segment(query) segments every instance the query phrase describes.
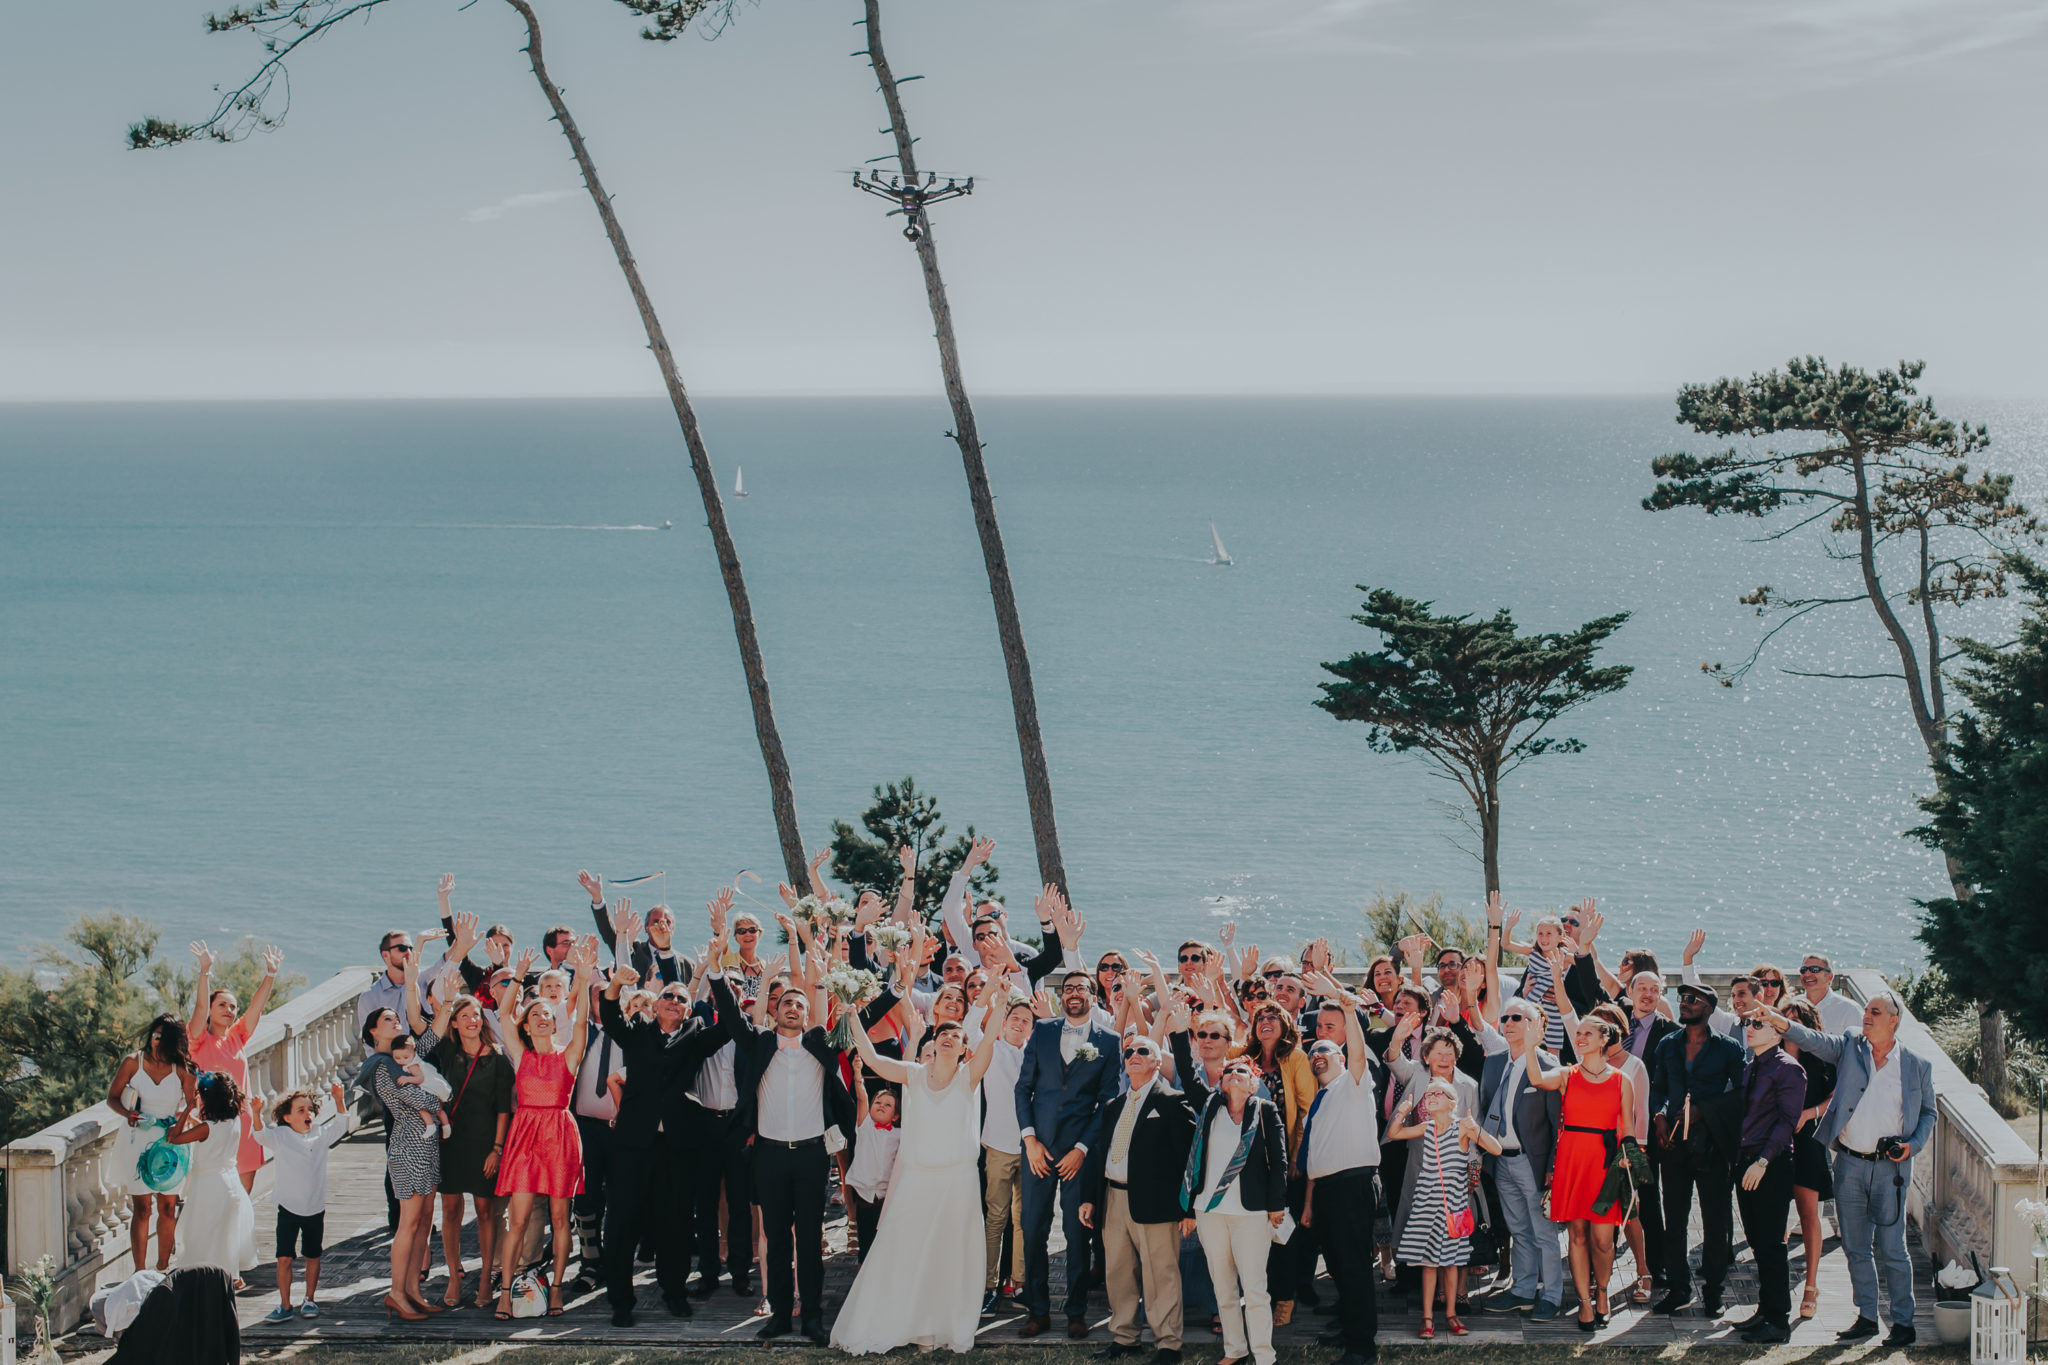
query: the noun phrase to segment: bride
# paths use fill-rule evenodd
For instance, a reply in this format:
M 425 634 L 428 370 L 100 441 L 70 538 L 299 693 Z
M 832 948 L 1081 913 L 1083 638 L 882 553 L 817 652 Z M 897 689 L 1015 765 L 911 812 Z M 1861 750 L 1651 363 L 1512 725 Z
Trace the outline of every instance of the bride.
M 929 1040 L 928 1062 L 903 1062 L 879 1054 L 858 1020 L 853 1035 L 864 1066 L 875 1075 L 903 1086 L 904 1112 L 898 1160 L 873 1242 L 833 1326 L 832 1345 L 852 1354 L 881 1353 L 912 1342 L 926 1351 L 941 1345 L 961 1353 L 972 1347 L 979 1324 L 986 1256 L 978 1172 L 980 1113 L 978 1090 L 1001 1029 L 985 1026 L 979 1047 L 969 1054 L 964 1030 L 958 1022 L 941 1023 Z M 1006 994 L 991 985 L 989 999 Z

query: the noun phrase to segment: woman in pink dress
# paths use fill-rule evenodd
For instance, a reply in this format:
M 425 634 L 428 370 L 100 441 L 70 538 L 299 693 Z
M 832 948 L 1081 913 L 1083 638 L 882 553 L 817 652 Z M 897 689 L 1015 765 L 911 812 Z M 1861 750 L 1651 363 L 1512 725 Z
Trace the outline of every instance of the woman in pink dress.
M 246 1012 L 238 1014 L 238 1002 L 232 989 L 211 989 L 211 971 L 217 959 L 203 940 L 190 945 L 198 970 L 193 1014 L 187 1028 L 193 1061 L 197 1071 L 226 1073 L 246 1095 L 249 1087 L 245 1054 L 271 995 L 284 958 L 276 946 L 267 946 L 260 955 L 265 971 Z M 252 1191 L 255 1174 L 263 1163 L 264 1149 L 252 1139 L 252 1106 L 244 1106 L 240 1116 L 240 1136 L 236 1167 L 244 1191 Z
M 571 1199 L 584 1189 L 581 1137 L 569 1109 L 586 1040 L 586 1015 L 599 948 L 595 935 L 582 938 L 566 960 L 576 973 L 566 1000 L 554 1004 L 535 995 L 519 1001 L 508 1027 L 500 1012 L 498 1030 L 515 1073 L 515 1108 L 498 1174 L 497 1196 L 509 1199 L 509 1236 L 503 1241 L 502 1290 L 495 1315 L 500 1321 L 511 1318 L 511 1286 L 536 1196 L 547 1197 L 554 1245 L 548 1316 L 558 1316 L 564 1311 L 561 1297 L 571 1240 Z

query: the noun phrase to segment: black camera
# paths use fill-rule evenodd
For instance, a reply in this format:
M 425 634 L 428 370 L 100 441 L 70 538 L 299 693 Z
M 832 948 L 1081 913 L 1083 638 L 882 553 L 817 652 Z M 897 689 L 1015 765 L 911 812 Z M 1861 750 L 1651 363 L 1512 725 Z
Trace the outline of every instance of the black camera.
M 1901 1159 L 1906 1154 L 1907 1145 L 1902 1138 L 1895 1136 L 1886 1136 L 1878 1142 L 1875 1155 L 1881 1159 L 1895 1161 Z

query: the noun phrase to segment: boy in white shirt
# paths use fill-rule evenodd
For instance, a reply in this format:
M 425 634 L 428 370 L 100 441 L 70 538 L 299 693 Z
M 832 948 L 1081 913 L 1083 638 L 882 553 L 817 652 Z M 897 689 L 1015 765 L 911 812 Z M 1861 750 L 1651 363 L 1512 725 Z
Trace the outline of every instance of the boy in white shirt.
M 897 1127 L 899 1097 L 893 1089 L 879 1087 L 870 1100 L 864 1071 L 857 1058 L 854 1063 L 854 1091 L 857 1109 L 857 1126 L 853 1158 L 845 1177 L 845 1185 L 855 1196 L 853 1214 L 855 1222 L 858 1260 L 863 1261 L 872 1242 L 895 1167 L 901 1136 Z
M 305 1292 L 299 1315 L 310 1320 L 320 1314 L 316 1299 L 323 1239 L 329 1150 L 348 1133 L 346 1096 L 338 1082 L 330 1087 L 335 1113 L 316 1124 L 317 1100 L 311 1091 L 299 1088 L 279 1098 L 269 1112 L 270 1123 L 264 1124 L 264 1107 L 253 1099 L 249 1107 L 257 1122 L 251 1137 L 273 1155 L 274 1197 L 277 1208 L 276 1241 L 279 1305 L 264 1320 L 272 1324 L 290 1321 L 294 1311 L 291 1299 L 293 1258 L 302 1251 L 305 1261 Z

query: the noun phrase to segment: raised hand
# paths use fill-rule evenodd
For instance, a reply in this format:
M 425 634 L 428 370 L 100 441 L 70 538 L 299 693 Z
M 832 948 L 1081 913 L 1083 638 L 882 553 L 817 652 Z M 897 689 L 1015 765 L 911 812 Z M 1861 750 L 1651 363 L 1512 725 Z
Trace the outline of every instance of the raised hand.
M 538 950 L 532 947 L 528 947 L 521 950 L 514 966 L 514 975 L 516 979 L 523 982 L 540 956 Z
M 1237 926 L 1234 921 L 1226 921 L 1221 928 L 1219 939 L 1221 946 L 1228 948 L 1232 946 L 1234 942 Z
M 1706 941 L 1706 931 L 1702 928 L 1695 928 L 1689 937 L 1683 953 L 1682 959 L 1683 965 L 1691 965 Z
M 915 878 L 917 868 L 917 855 L 915 850 L 911 845 L 900 845 L 897 851 L 898 860 L 905 880 Z
M 1417 934 L 1407 936 L 1398 941 L 1397 947 L 1406 962 L 1410 965 L 1418 968 L 1422 965 L 1426 940 L 1426 935 Z
M 568 965 L 580 972 L 588 972 L 594 970 L 599 959 L 600 943 L 595 934 L 584 936 L 576 945 L 569 956 Z
M 275 945 L 265 946 L 260 957 L 265 969 L 265 975 L 269 977 L 276 977 L 282 969 L 284 958 L 282 952 Z
M 595 876 L 587 871 L 579 871 L 578 876 L 579 883 L 588 894 L 593 905 L 602 905 L 604 900 L 601 878 Z
M 465 956 L 478 942 L 481 929 L 480 915 L 470 912 L 460 912 L 452 917 L 454 931 L 450 951 L 455 956 Z
M 617 901 L 612 913 L 615 930 L 620 942 L 630 942 L 637 934 L 642 921 L 632 913 L 632 902 L 630 898 L 622 897 Z M 629 923 L 634 926 L 630 934 L 617 928 L 623 923 Z
M 511 944 L 499 938 L 494 937 L 484 942 L 487 959 L 496 967 L 504 967 L 508 960 Z
M 820 849 L 811 856 L 806 865 L 813 874 L 830 859 L 831 853 L 831 847 L 827 846 Z
M 1470 959 L 1464 965 L 1462 972 L 1462 993 L 1463 998 L 1476 1004 L 1479 998 L 1479 992 L 1484 988 L 1486 981 L 1486 964 L 1478 959 Z
M 1519 911 L 1511 911 L 1506 914 L 1503 921 L 1503 939 L 1511 937 L 1514 929 L 1519 923 L 1522 917 Z
M 617 985 L 621 994 L 634 988 L 640 979 L 637 971 L 629 965 L 621 964 L 614 967 L 609 976 L 609 982 Z
M 796 905 L 799 898 L 796 892 L 786 883 L 778 883 L 777 890 L 785 905 L 793 909 Z
M 203 975 L 210 974 L 216 962 L 216 956 L 208 947 L 204 941 L 194 941 L 189 944 L 189 950 L 195 959 L 198 972 Z
M 1604 922 L 1604 916 L 1595 909 L 1593 899 L 1589 898 L 1584 902 L 1577 940 L 1580 954 L 1589 952 Z
M 1500 891 L 1490 891 L 1487 896 L 1486 905 L 1487 922 L 1489 926 L 1502 926 L 1504 922 L 1504 907 Z
M 432 994 L 437 1006 L 436 1011 L 437 1016 L 445 1017 L 444 1012 L 445 1007 L 452 994 L 453 983 L 458 974 L 456 971 L 445 970 L 438 973 Z
M 1048 1020 L 1054 1018 L 1057 1012 L 1052 998 L 1048 992 L 1041 988 L 1034 993 L 1031 999 L 1034 1014 L 1038 1020 Z
M 1334 977 L 1325 970 L 1304 975 L 1304 984 L 1311 994 L 1330 1000 L 1335 1000 L 1348 1005 L 1353 1004 L 1356 998 Z
M 711 928 L 714 935 L 722 939 L 726 936 L 728 917 L 735 898 L 735 888 L 729 885 L 722 888 L 707 906 Z
M 442 907 L 444 916 L 447 912 L 447 906 L 455 886 L 455 881 L 451 873 L 445 873 L 440 877 L 437 887 L 437 895 Z
M 1176 1003 L 1170 1011 L 1168 1019 L 1168 1031 L 1174 1033 L 1185 1033 L 1190 1031 L 1192 1026 L 1192 1013 L 1184 1003 Z
M 989 860 L 996 846 L 995 841 L 985 837 L 977 837 L 972 844 L 963 864 L 963 869 L 969 873 Z

